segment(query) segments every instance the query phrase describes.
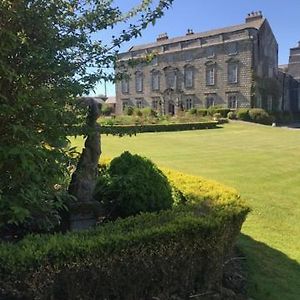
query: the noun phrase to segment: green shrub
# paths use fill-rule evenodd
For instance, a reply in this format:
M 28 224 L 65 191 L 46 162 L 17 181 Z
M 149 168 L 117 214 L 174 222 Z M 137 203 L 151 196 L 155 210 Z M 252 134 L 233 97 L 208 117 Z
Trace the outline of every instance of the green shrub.
M 101 109 L 101 111 L 102 115 L 106 116 L 110 116 L 112 114 L 113 110 L 113 108 L 105 104 L 104 104 Z
M 152 118 L 155 117 L 153 118 L 157 117 L 157 112 L 151 108 L 150 107 L 146 107 L 142 109 L 141 110 L 143 116 Z
M 229 113 L 228 111 L 227 118 L 233 120 L 237 118 L 236 113 L 237 112 L 231 111 Z
M 215 113 L 213 116 L 213 120 L 215 121 L 219 121 L 221 118 L 222 117 L 220 113 Z
M 130 116 L 132 116 L 134 113 L 134 107 L 130 106 L 126 106 L 124 110 L 124 114 Z
M 244 121 L 250 121 L 249 113 L 249 109 L 245 108 L 241 108 L 239 109 L 238 109 L 236 113 L 237 119 Z
M 219 118 L 218 120 L 218 124 L 224 124 L 229 122 L 227 118 Z
M 137 108 L 135 108 L 134 111 L 134 115 L 139 116 L 137 117 L 142 117 L 143 115 L 143 113 L 141 109 Z
M 230 112 L 230 109 L 228 108 L 218 108 L 217 110 L 216 108 L 216 113 L 220 113 L 222 118 L 226 118 L 228 113 Z
M 274 119 L 272 119 L 274 118 L 267 113 L 264 109 L 258 108 L 254 108 L 249 110 L 249 116 L 251 121 L 257 123 L 268 125 L 272 123 Z
M 231 249 L 249 210 L 239 197 L 236 191 L 213 181 L 208 181 L 202 178 L 168 170 L 166 173 L 171 182 L 177 186 L 188 205 L 180 205 L 171 210 L 162 211 L 158 213 L 147 213 L 109 223 L 86 231 L 51 235 L 29 236 L 22 241 L 14 244 L 0 243 L 0 284 L 2 295 L 6 295 L 6 299 L 54 299 L 75 300 L 102 299 L 145 300 L 157 298 L 162 299 L 188 299 L 189 295 L 214 290 L 220 290 L 224 259 Z
M 207 109 L 207 115 L 212 116 L 216 113 L 216 109 L 219 107 L 211 106 Z
M 202 116 L 207 116 L 208 114 L 207 109 L 197 109 L 197 115 Z
M 193 108 L 189 110 L 189 113 L 192 115 L 197 115 L 197 111 L 198 113 L 197 108 Z
M 96 187 L 95 199 L 101 203 L 105 211 L 108 218 L 115 219 L 119 217 L 123 218 L 143 212 L 153 212 L 171 208 L 173 203 L 171 187 L 165 175 L 149 160 L 138 155 L 133 155 L 128 152 L 124 152 L 121 156 L 112 160 L 107 170 L 107 173 L 100 177 Z

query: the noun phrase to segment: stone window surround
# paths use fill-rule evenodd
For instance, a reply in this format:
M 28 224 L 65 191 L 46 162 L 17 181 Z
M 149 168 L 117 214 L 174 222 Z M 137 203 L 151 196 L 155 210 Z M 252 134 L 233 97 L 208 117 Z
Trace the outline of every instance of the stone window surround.
M 234 41 L 232 42 L 227 43 L 227 52 L 229 53 L 226 53 L 230 56 L 234 56 L 238 54 L 238 43 Z M 233 47 L 234 47 L 234 50 L 230 48 Z
M 136 107 L 140 109 L 142 109 L 144 106 L 144 99 L 142 98 L 135 98 Z
M 194 106 L 194 100 L 192 96 L 189 96 L 185 98 L 185 109 L 188 110 L 192 109 Z
M 227 80 L 228 84 L 238 84 L 239 82 L 239 67 L 240 63 L 239 60 L 231 58 L 230 59 L 226 61 L 227 65 Z M 234 71 L 235 74 L 230 74 L 231 70 L 232 72 Z M 230 68 L 232 67 L 236 67 L 235 70 L 233 68 L 232 70 Z M 232 75 L 232 79 L 231 77 Z
M 129 78 L 123 78 L 121 81 L 121 90 L 123 94 L 129 94 L 130 90 L 129 85 Z
M 156 110 L 156 111 L 160 109 L 161 109 L 162 102 L 160 98 L 161 97 L 152 97 L 151 104 L 152 109 Z
M 214 58 L 216 57 L 215 48 L 214 46 L 207 46 L 206 51 L 206 57 L 209 58 Z
M 187 89 L 192 89 L 194 88 L 195 72 L 195 67 L 193 65 L 189 64 L 188 64 L 184 66 L 184 87 Z M 188 75 L 192 77 L 190 78 L 188 78 Z M 187 73 L 190 72 L 190 74 Z
M 171 66 L 168 66 L 164 68 L 165 80 L 166 88 L 176 89 L 177 85 L 178 69 Z M 170 77 L 171 76 L 173 77 Z
M 154 91 L 159 91 L 160 89 L 160 82 L 161 72 L 158 70 L 154 69 L 150 71 L 151 75 L 151 90 Z M 154 85 L 155 82 L 154 79 L 155 76 L 157 76 L 157 86 Z
M 227 94 L 227 98 L 228 108 L 233 109 L 237 109 L 239 106 L 238 92 L 232 92 Z
M 121 99 L 122 105 L 122 111 L 124 111 L 127 106 L 128 108 L 130 101 L 130 99 L 128 98 L 124 99 Z
M 205 74 L 205 81 L 207 86 L 214 86 L 216 83 L 216 62 L 209 61 L 205 63 L 206 67 Z
M 208 110 L 209 107 L 214 107 L 215 105 L 215 100 L 216 96 L 213 94 L 208 94 L 210 95 L 206 95 L 205 100 L 205 106 Z

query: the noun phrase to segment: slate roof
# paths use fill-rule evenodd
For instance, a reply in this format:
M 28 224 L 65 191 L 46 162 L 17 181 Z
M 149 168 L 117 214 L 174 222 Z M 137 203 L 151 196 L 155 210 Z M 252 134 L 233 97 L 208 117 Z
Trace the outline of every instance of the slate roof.
M 134 46 L 129 49 L 129 52 L 136 51 L 159 46 L 180 42 L 192 40 L 199 38 L 207 37 L 217 35 L 224 33 L 228 33 L 246 29 L 260 29 L 263 24 L 265 20 L 265 18 L 261 18 L 261 19 L 254 20 L 250 22 L 232 26 L 222 28 L 208 31 L 199 33 L 196 33 L 188 35 L 172 38 L 160 41 L 147 44 L 140 45 Z

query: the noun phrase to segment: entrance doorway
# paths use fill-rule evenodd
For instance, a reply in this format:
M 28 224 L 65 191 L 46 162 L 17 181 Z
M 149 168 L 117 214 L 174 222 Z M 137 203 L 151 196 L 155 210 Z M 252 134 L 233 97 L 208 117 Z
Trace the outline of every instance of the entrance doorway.
M 173 115 L 175 114 L 175 106 L 173 102 L 171 101 L 169 101 L 168 108 L 168 114 Z

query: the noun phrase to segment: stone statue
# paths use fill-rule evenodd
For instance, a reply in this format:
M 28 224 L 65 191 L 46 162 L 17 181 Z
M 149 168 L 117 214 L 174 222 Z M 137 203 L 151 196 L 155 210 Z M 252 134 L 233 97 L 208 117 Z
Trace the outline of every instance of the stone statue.
M 69 225 L 70 229 L 83 229 L 91 226 L 96 223 L 97 215 L 97 210 L 99 213 L 99 204 L 93 200 L 93 194 L 96 183 L 98 172 L 98 163 L 101 152 L 100 127 L 97 121 L 101 111 L 101 103 L 95 99 L 90 97 L 84 97 L 79 100 L 80 105 L 88 107 L 87 125 L 89 131 L 76 169 L 72 176 L 68 192 L 78 200 L 70 206 L 70 219 Z

